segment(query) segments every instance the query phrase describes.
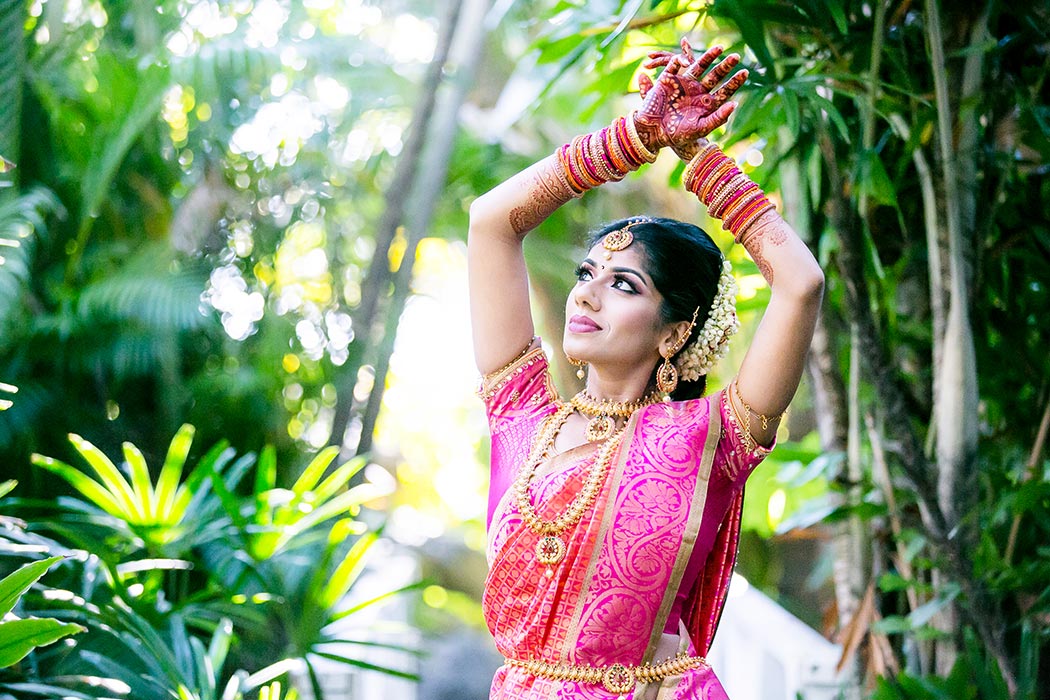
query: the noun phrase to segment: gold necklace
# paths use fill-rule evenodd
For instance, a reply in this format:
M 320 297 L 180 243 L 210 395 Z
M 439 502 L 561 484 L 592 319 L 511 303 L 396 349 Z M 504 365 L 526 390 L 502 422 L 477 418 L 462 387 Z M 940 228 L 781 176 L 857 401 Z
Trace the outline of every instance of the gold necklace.
M 582 414 L 590 418 L 585 433 L 586 439 L 591 442 L 605 440 L 611 435 L 615 427 L 615 418 L 629 418 L 634 412 L 643 407 L 658 402 L 658 395 L 654 392 L 642 398 L 631 401 L 615 402 L 605 399 L 597 399 L 582 391 L 571 399 L 571 405 Z
M 558 435 L 568 418 L 576 409 L 585 414 L 577 405 L 578 398 L 587 410 L 592 410 L 591 404 L 583 402 L 596 400 L 582 392 L 568 404 L 563 405 L 545 423 L 536 437 L 524 466 L 514 485 L 517 506 L 527 527 L 541 536 L 535 548 L 537 561 L 548 566 L 544 575 L 553 576 L 552 566 L 560 562 L 565 556 L 567 549 L 562 533 L 579 522 L 585 512 L 592 507 L 604 482 L 612 456 L 621 442 L 626 429 L 626 424 L 614 432 L 610 429 L 607 442 L 600 448 L 583 486 L 566 510 L 554 520 L 543 520 L 536 511 L 529 493 L 530 484 L 540 464 L 548 458 Z M 609 405 L 611 415 L 628 418 L 637 410 L 656 401 L 654 393 L 644 398 L 631 402 L 602 402 Z M 609 424 L 615 426 L 610 417 Z

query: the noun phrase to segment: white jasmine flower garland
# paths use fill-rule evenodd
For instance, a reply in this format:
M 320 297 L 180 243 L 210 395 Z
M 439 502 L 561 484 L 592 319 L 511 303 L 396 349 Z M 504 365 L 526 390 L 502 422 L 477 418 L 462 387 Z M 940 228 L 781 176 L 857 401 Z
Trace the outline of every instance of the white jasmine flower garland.
M 714 365 L 727 353 L 730 337 L 739 330 L 740 326 L 735 309 L 735 303 L 738 287 L 729 260 L 724 260 L 718 286 L 708 318 L 694 341 L 682 350 L 673 361 L 682 380 L 692 382 L 707 374 Z

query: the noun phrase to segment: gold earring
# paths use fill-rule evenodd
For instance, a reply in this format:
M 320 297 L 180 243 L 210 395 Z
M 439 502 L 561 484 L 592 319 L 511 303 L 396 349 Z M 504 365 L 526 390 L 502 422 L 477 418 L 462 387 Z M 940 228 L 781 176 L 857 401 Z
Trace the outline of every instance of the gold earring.
M 679 379 L 677 370 L 670 359 L 670 355 L 664 355 L 664 361 L 658 369 L 656 375 L 657 388 L 662 392 L 666 394 L 670 394 L 676 389 Z
M 587 365 L 584 361 L 574 358 L 566 354 L 566 357 L 569 363 L 577 368 L 576 375 L 579 379 L 583 380 L 585 377 L 585 372 L 584 367 Z

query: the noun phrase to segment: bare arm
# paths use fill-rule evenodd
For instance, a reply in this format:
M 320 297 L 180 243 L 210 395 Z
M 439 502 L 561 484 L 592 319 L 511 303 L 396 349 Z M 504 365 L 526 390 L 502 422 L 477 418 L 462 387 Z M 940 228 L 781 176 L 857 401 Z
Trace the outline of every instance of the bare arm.
M 468 279 L 474 349 L 477 366 L 482 375 L 491 373 L 515 358 L 535 334 L 530 306 L 528 280 L 522 245 L 524 237 L 571 197 L 557 181 L 559 164 L 553 155 L 519 173 L 478 198 L 471 204 L 468 234 Z
M 641 85 L 643 104 L 632 118 L 619 118 L 600 132 L 576 138 L 549 157 L 533 165 L 475 200 L 471 205 L 468 238 L 468 274 L 475 357 L 478 368 L 485 375 L 511 362 L 535 334 L 529 300 L 528 278 L 522 248 L 523 237 L 569 199 L 605 182 L 622 179 L 628 172 L 654 160 L 659 149 L 674 144 L 677 150 L 694 148 L 697 140 L 725 123 L 736 105 L 728 101 L 747 77 L 743 70 L 723 81 L 740 60 L 733 54 L 715 66 L 702 80 L 698 77 L 719 57 L 722 48 L 714 47 L 697 59 L 683 39 L 683 55 L 653 52 L 646 67 L 664 67 L 655 84 L 646 76 Z
M 771 420 L 781 415 L 795 394 L 801 377 L 822 300 L 824 274 L 807 246 L 777 212 L 771 209 L 760 216 L 742 235 L 743 243 L 771 288 L 770 301 L 739 370 L 735 390 L 729 395 L 741 417 L 750 412 L 749 425 L 752 437 L 760 444 L 767 445 L 772 441 L 780 421 Z M 764 429 L 762 415 L 769 418 Z

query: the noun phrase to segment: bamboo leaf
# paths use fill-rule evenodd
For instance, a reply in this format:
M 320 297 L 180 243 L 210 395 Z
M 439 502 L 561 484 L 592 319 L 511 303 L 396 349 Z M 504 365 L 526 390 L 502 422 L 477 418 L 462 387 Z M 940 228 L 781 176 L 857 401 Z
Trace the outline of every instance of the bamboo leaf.
M 844 35 L 848 33 L 848 27 L 846 15 L 842 3 L 838 0 L 824 0 L 824 4 L 829 14 L 833 20 L 839 32 Z
M 358 485 L 323 504 L 283 530 L 280 538 L 282 543 L 287 543 L 293 538 L 328 519 L 342 514 L 376 497 L 377 493 L 375 487 L 367 482 Z
M 366 555 L 378 539 L 378 533 L 372 532 L 360 537 L 354 544 L 332 574 L 324 588 L 322 596 L 323 604 L 328 608 L 334 607 L 346 594 L 357 579 L 364 567 Z
M 329 660 L 359 668 L 383 673 L 389 675 L 415 681 L 419 680 L 418 674 L 405 671 L 358 660 L 340 655 L 327 652 L 323 652 L 313 649 L 310 653 Z
M 599 44 L 599 49 L 605 49 L 628 28 L 632 20 L 641 8 L 644 0 L 629 0 L 627 6 L 623 12 L 620 21 L 612 32 Z
M 257 466 L 254 493 L 258 496 L 276 488 L 276 455 L 275 450 L 272 445 L 267 445 L 261 452 Z
M 808 99 L 814 103 L 826 116 L 836 128 L 844 142 L 849 143 L 851 142 L 847 125 L 841 113 L 838 109 L 831 101 L 815 92 L 808 94 Z
M 401 593 L 424 588 L 433 582 L 425 580 L 392 590 L 359 603 L 349 608 L 340 611 L 332 616 L 332 622 L 340 620 L 350 616 L 361 610 Z
M 866 149 L 859 154 L 856 175 L 858 193 L 865 194 L 874 201 L 882 204 L 897 207 L 898 203 L 896 189 L 885 168 L 877 152 L 873 149 Z
M 364 457 L 356 457 L 338 468 L 322 482 L 315 491 L 315 497 L 318 502 L 323 502 L 329 499 L 336 493 L 359 471 L 364 468 L 367 462 Z

